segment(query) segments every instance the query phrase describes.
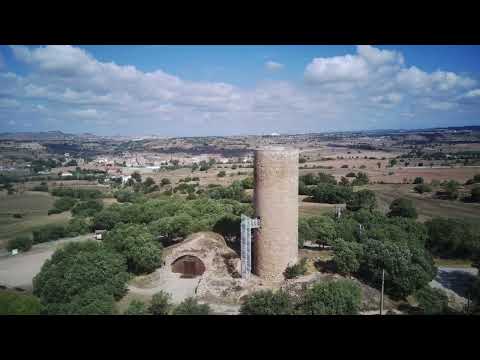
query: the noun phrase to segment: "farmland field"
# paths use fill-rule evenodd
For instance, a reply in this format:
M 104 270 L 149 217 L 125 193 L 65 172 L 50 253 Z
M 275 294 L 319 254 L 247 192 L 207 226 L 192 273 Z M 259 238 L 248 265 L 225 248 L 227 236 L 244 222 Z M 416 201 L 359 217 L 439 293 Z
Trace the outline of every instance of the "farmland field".
M 31 232 L 35 227 L 47 224 L 58 223 L 65 223 L 69 220 L 71 216 L 69 212 L 51 215 L 47 213 L 53 204 L 56 198 L 45 192 L 41 192 L 25 191 L 27 192 L 8 195 L 4 192 L 0 192 L 0 248 L 4 247 L 7 241 L 19 235 Z M 22 218 L 15 218 L 13 214 L 21 214 Z
M 419 221 L 424 221 L 436 216 L 463 219 L 479 220 L 480 214 L 480 204 L 469 203 L 465 203 L 459 200 L 454 201 L 437 199 L 430 194 L 418 194 L 413 191 L 413 185 L 403 184 L 376 184 L 363 187 L 375 192 L 379 209 L 386 213 L 390 204 L 395 198 L 402 197 L 409 199 L 413 201 L 419 215 Z

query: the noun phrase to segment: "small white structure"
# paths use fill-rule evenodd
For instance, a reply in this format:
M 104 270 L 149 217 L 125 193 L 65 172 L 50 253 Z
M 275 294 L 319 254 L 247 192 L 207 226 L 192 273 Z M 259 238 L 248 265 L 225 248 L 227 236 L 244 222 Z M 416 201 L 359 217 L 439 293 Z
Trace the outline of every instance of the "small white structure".
M 106 231 L 107 230 L 95 230 L 95 238 L 98 240 L 102 240 L 103 238 L 103 236 Z
M 124 175 L 120 178 L 122 178 L 122 184 L 126 184 L 131 177 L 130 175 Z
M 61 177 L 65 177 L 72 176 L 74 175 L 70 172 L 62 172 L 61 175 Z
M 11 255 L 13 256 L 18 254 L 18 249 L 14 249 L 11 251 Z

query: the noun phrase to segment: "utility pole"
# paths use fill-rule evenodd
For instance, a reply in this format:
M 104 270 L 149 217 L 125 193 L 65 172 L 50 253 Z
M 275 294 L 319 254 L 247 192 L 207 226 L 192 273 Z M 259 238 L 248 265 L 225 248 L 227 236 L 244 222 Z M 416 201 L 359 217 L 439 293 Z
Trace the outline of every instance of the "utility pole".
M 382 269 L 382 282 L 381 289 L 380 306 L 380 315 L 384 314 L 383 313 L 384 295 L 384 269 Z

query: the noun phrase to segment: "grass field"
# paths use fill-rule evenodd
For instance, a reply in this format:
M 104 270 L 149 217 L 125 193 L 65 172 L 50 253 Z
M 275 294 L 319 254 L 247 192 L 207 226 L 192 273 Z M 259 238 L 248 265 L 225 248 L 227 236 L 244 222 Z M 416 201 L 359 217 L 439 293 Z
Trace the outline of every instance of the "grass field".
M 0 192 L 0 248 L 4 247 L 7 241 L 19 235 L 29 233 L 35 228 L 41 225 L 56 223 L 65 223 L 69 220 L 71 216 L 69 212 L 58 214 L 48 216 L 48 211 L 53 205 L 56 198 L 45 192 L 39 192 L 25 191 L 27 192 L 8 195 L 4 192 Z M 21 214 L 23 218 L 14 218 L 13 214 Z
M 379 209 L 384 212 L 387 212 L 390 204 L 395 198 L 403 197 L 413 201 L 419 215 L 419 221 L 425 221 L 435 216 L 463 219 L 480 220 L 480 204 L 470 203 L 465 203 L 459 200 L 452 201 L 450 200 L 443 200 L 435 198 L 430 194 L 418 194 L 413 191 L 414 185 L 402 184 L 376 184 L 363 187 L 375 192 Z

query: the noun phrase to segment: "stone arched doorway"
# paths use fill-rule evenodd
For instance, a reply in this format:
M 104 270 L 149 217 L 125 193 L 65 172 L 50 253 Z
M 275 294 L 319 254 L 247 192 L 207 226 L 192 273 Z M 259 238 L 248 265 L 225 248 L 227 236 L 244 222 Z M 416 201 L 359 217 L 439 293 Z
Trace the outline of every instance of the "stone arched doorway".
M 172 272 L 178 273 L 182 274 L 181 278 L 193 278 L 202 275 L 205 271 L 205 266 L 203 262 L 197 257 L 192 255 L 185 255 L 178 258 L 172 262 L 171 266 Z

